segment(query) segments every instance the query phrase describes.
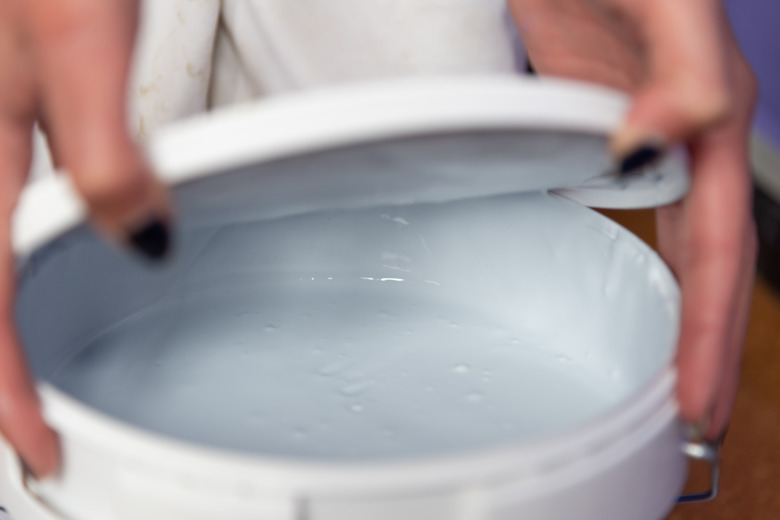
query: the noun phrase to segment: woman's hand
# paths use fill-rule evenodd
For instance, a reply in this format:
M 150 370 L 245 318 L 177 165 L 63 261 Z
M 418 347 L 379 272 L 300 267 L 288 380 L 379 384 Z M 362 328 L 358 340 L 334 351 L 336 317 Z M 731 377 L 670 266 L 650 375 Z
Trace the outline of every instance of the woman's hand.
M 677 355 L 679 399 L 682 417 L 690 424 L 692 436 L 716 439 L 725 428 L 736 391 L 754 271 L 756 240 L 751 211 L 751 186 L 747 157 L 747 143 L 756 90 L 752 73 L 738 49 L 719 1 L 713 0 L 510 0 L 511 9 L 532 63 L 539 73 L 598 82 L 631 93 L 632 107 L 622 127 L 612 136 L 612 151 L 624 171 L 652 160 L 666 148 L 682 142 L 689 148 L 692 188 L 683 201 L 657 209 L 659 251 L 678 279 L 682 289 L 682 321 Z
M 37 398 L 14 327 L 14 257 L 11 245 L 11 217 L 20 191 L 25 184 L 31 157 L 31 134 L 36 119 L 45 124 L 57 163 L 71 173 L 71 180 L 84 199 L 97 226 L 113 240 L 133 247 L 152 259 L 164 256 L 168 243 L 166 198 L 126 130 L 125 111 L 126 80 L 134 36 L 138 6 L 135 0 L 0 0 L 0 432 L 18 451 L 31 470 L 38 476 L 45 476 L 56 470 L 59 455 L 56 435 L 43 423 Z

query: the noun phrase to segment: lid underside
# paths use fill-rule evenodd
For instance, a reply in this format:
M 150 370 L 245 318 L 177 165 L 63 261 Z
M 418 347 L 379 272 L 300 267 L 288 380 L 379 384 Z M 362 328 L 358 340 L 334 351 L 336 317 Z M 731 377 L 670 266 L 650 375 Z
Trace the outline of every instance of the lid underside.
M 571 82 L 494 77 L 473 79 L 419 79 L 335 88 L 284 96 L 215 112 L 177 124 L 159 134 L 149 145 L 149 157 L 163 180 L 174 186 L 227 172 L 206 198 L 189 197 L 186 185 L 176 191 L 181 211 L 191 217 L 214 219 L 218 211 L 225 218 L 265 218 L 324 210 L 446 201 L 529 191 L 550 190 L 588 206 L 619 208 L 651 207 L 675 201 L 686 193 L 689 181 L 683 161 L 677 154 L 627 179 L 608 173 L 615 168 L 607 150 L 607 136 L 621 122 L 627 106 L 625 96 L 610 90 Z M 17 252 L 27 252 L 80 221 L 84 213 L 66 181 L 51 180 L 34 187 L 23 196 L 15 221 L 15 245 Z

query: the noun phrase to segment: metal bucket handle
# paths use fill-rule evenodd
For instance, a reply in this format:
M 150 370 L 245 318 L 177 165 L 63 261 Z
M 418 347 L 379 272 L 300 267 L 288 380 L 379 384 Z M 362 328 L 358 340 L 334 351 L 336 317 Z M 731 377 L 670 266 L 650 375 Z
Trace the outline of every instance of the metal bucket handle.
M 719 450 L 722 443 L 722 438 L 715 441 L 688 441 L 682 446 L 682 450 L 690 459 L 707 462 L 709 469 L 709 489 L 705 491 L 686 494 L 681 495 L 678 499 L 677 503 L 693 503 L 710 501 L 716 498 L 719 490 L 720 460 Z

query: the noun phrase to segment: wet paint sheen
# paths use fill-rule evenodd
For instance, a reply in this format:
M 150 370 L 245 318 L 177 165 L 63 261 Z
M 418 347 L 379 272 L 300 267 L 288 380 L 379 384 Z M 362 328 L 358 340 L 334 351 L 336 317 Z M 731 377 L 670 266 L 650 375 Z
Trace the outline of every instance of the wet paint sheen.
M 21 327 L 38 377 L 105 413 L 148 430 L 207 445 L 248 452 L 303 458 L 356 460 L 439 455 L 540 438 L 562 432 L 609 410 L 645 384 L 672 355 L 677 297 L 671 278 L 652 252 L 623 229 L 591 211 L 557 197 L 539 193 L 444 203 L 328 212 L 183 230 L 180 257 L 166 270 L 150 274 L 103 247 L 82 230 L 32 260 L 23 279 L 18 306 Z M 49 312 L 50 326 L 44 331 L 34 324 Z M 48 301 L 34 318 L 33 303 Z

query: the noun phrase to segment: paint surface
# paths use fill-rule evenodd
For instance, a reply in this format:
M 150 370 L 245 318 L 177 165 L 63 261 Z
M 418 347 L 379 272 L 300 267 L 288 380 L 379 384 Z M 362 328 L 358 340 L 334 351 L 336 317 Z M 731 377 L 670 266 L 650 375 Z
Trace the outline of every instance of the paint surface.
M 182 230 L 181 250 L 174 264 L 160 271 L 145 270 L 105 247 L 83 230 L 77 230 L 31 260 L 21 283 L 18 316 L 36 375 L 106 414 L 146 429 L 188 441 L 240 451 L 300 458 L 361 460 L 438 455 L 479 449 L 558 434 L 592 419 L 631 396 L 667 363 L 674 345 L 677 296 L 670 277 L 654 254 L 624 229 L 584 208 L 548 194 L 536 193 L 432 204 L 322 212 L 276 219 L 225 223 Z

